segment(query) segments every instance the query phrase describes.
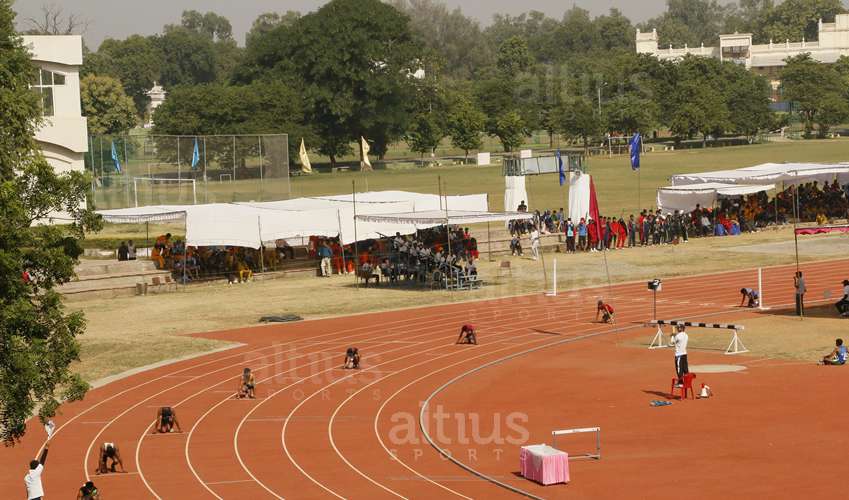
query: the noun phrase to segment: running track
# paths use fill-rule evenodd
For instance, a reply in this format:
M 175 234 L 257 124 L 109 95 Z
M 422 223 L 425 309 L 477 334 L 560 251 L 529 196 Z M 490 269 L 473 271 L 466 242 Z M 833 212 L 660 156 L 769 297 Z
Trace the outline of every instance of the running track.
M 635 338 L 648 340 L 652 334 L 638 323 L 651 318 L 651 296 L 642 282 L 561 293 L 557 298 L 538 295 L 235 330 L 203 335 L 242 343 L 240 347 L 146 371 L 91 391 L 84 401 L 66 405 L 59 417 L 44 477 L 47 498 L 73 498 L 80 483 L 93 475 L 98 447 L 105 441 L 119 444 L 128 473 L 92 477 L 108 498 L 475 498 L 514 497 L 518 494 L 479 477 L 485 476 L 534 496 L 571 498 L 676 497 L 684 487 L 690 496 L 709 498 L 768 494 L 773 498 L 795 498 L 800 491 L 834 493 L 828 477 L 846 468 L 844 426 L 847 384 L 837 369 L 705 352 L 691 355 L 691 364 L 743 363 L 747 372 L 705 375 L 720 395 L 709 402 L 677 403 L 670 408 L 650 409 L 646 403 L 668 388 L 672 368 L 671 353 L 624 346 Z M 726 322 L 757 314 L 737 308 L 741 286 L 757 286 L 755 270 L 666 280 L 657 305 L 659 318 L 690 318 Z M 519 445 L 550 441 L 551 429 L 602 425 L 604 460 L 572 463 L 571 485 L 544 488 L 517 477 Z M 20 494 L 27 461 L 39 451 L 45 437 L 36 422 L 20 445 L 2 452 L 1 490 Z M 836 297 L 842 277 L 849 276 L 849 260 L 804 264 L 811 302 L 827 289 Z M 765 269 L 764 294 L 768 305 L 792 303 L 792 266 Z M 184 430 L 183 434 L 151 435 L 156 407 L 174 406 Z M 243 366 L 251 366 L 258 381 L 257 400 L 236 400 L 232 397 Z M 617 326 L 593 323 L 595 299 L 602 295 L 616 306 Z M 454 346 L 460 323 L 470 321 L 478 326 L 480 346 Z M 353 344 L 364 354 L 362 371 L 339 370 L 342 352 Z M 689 469 L 682 485 L 669 489 L 678 480 L 671 470 Z M 423 427 L 436 442 L 432 447 L 424 437 Z M 478 475 L 445 458 L 437 448 Z M 832 412 L 820 411 L 824 400 Z M 815 458 L 796 460 L 808 452 Z

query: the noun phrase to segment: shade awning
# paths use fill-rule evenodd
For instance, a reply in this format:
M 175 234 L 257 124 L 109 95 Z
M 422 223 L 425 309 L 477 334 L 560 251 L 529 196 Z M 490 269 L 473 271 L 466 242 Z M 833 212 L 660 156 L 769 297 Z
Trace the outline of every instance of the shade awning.
M 501 222 L 513 220 L 527 220 L 533 218 L 533 214 L 525 212 L 494 212 L 451 210 L 432 210 L 421 212 L 407 212 L 384 214 L 356 215 L 357 221 L 377 223 L 404 224 L 412 224 L 419 228 L 439 226 L 446 223 L 456 225 L 492 222 Z
M 734 170 L 723 170 L 675 175 L 670 178 L 673 186 L 703 183 L 748 184 L 752 185 L 775 184 L 781 182 L 792 184 L 817 180 L 821 182 L 830 181 L 835 175 L 842 183 L 849 179 L 849 163 L 824 164 L 816 163 L 767 163 Z
M 699 184 L 691 184 L 665 187 L 657 189 L 657 206 L 664 212 L 672 212 L 676 210 L 684 212 L 690 212 L 698 206 L 708 207 L 713 205 L 719 196 L 741 196 L 776 189 L 773 184 L 758 185 L 738 184 L 732 184 L 710 182 Z

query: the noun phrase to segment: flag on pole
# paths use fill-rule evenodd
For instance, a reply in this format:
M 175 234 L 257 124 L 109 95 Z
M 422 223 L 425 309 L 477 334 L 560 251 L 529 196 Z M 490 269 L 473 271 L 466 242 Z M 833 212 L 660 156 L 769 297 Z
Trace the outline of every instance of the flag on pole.
M 602 236 L 600 220 L 599 206 L 592 177 L 590 175 L 589 184 L 590 189 L 589 210 L 589 217 L 595 222 L 595 226 L 599 242 Z
M 566 175 L 564 171 L 564 167 L 561 153 L 559 149 L 555 151 L 555 155 L 558 167 L 559 177 L 559 182 L 560 186 L 564 185 L 566 181 Z
M 363 165 L 364 169 L 372 170 L 372 165 L 369 160 L 368 155 L 370 148 L 365 138 L 361 136 L 361 144 L 363 160 Z
M 305 146 L 305 142 L 303 137 L 300 145 L 299 156 L 301 167 L 301 171 L 304 173 L 312 173 L 311 164 Z
M 118 174 L 122 173 L 122 170 L 119 157 L 113 140 L 111 143 L 111 157 L 114 163 L 115 169 Z
M 200 160 L 199 153 L 199 149 L 197 137 L 195 137 L 194 142 L 193 153 L 191 162 L 191 166 L 192 170 L 196 170 Z
M 632 170 L 636 171 L 640 169 L 641 138 L 640 133 L 637 131 L 629 142 L 630 157 L 631 165 Z

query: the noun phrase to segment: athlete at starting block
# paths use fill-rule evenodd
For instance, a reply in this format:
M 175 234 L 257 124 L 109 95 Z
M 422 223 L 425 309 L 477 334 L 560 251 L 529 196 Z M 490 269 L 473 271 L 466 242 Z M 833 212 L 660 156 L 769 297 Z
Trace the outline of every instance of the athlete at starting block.
M 615 324 L 615 315 L 613 307 L 609 304 L 605 303 L 602 299 L 597 302 L 596 322 L 601 314 L 602 323 L 608 323 Z
M 750 288 L 741 288 L 740 293 L 742 296 L 740 307 L 748 300 L 747 307 L 752 308 L 759 307 L 759 294 L 757 290 Z
M 476 332 L 474 325 L 470 324 L 464 324 L 461 329 L 458 339 L 456 343 L 459 344 L 472 344 L 477 345 Z

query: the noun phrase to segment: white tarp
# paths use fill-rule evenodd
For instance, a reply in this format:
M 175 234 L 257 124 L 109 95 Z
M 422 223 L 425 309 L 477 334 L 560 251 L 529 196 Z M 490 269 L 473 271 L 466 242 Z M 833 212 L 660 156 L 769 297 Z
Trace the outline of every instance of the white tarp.
M 709 183 L 681 185 L 661 188 L 657 189 L 657 206 L 663 213 L 670 213 L 679 210 L 685 212 L 689 212 L 695 209 L 697 204 L 704 208 L 713 206 L 718 196 L 740 196 L 774 189 L 775 185 L 760 185 L 730 184 L 710 182 Z
M 528 200 L 528 194 L 526 188 L 525 176 L 505 176 L 505 184 L 504 207 L 505 211 L 515 211 L 523 201 L 524 201 L 527 206 Z M 448 207 L 452 209 L 456 207 Z
M 569 217 L 573 222 L 577 224 L 581 218 L 588 219 L 590 204 L 590 180 L 591 176 L 580 172 L 570 172 L 569 177 Z
M 503 222 L 513 220 L 523 220 L 532 219 L 535 215 L 524 212 L 486 212 L 451 210 L 431 210 L 433 211 L 364 215 L 357 215 L 358 226 L 361 220 L 366 223 L 378 223 L 411 224 L 421 229 L 439 226 L 445 224 L 459 225 L 489 222 Z
M 108 223 L 138 223 L 186 218 L 186 243 L 191 246 L 235 246 L 260 248 L 260 241 L 269 242 L 279 239 L 315 236 L 335 237 L 340 234 L 343 244 L 355 242 L 353 195 L 295 199 L 276 202 L 158 206 L 98 211 Z M 483 212 L 488 211 L 487 194 L 440 197 L 436 195 L 392 191 L 388 192 L 357 193 L 356 214 L 400 213 L 439 210 L 447 203 L 449 209 Z M 363 222 L 356 225 L 356 239 L 361 241 L 396 234 L 412 234 L 417 230 L 414 224 Z
M 788 185 L 799 183 L 810 182 L 816 180 L 821 183 L 830 182 L 836 175 L 840 183 L 849 182 L 849 163 L 828 164 L 806 163 L 769 163 L 733 170 L 725 170 L 687 174 L 680 174 L 672 176 L 671 181 L 673 186 L 712 182 L 727 184 L 742 184 L 759 185 L 784 183 Z

